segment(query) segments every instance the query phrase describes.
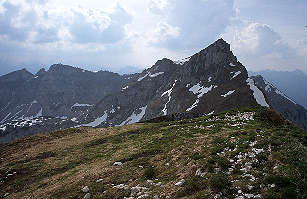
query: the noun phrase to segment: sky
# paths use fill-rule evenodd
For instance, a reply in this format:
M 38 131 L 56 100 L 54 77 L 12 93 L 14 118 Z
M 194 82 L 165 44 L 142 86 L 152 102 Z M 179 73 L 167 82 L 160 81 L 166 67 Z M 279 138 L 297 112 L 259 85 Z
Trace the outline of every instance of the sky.
M 268 69 L 286 71 L 301 70 L 307 73 L 307 0 L 160 0 L 40 0 L 0 0 L 0 75 L 24 68 L 34 73 L 41 68 L 46 68 L 55 63 L 62 63 L 94 71 L 107 68 L 112 71 L 120 71 L 124 66 L 129 72 L 129 66 L 132 70 L 151 67 L 156 61 L 165 57 L 174 60 L 182 59 L 191 55 L 208 46 L 219 38 L 223 38 L 230 44 L 233 52 L 248 70 L 257 71 Z

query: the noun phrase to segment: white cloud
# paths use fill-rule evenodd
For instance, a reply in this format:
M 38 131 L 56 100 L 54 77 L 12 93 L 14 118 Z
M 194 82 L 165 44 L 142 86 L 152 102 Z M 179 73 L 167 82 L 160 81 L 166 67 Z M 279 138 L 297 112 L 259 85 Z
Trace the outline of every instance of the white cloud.
M 82 12 L 78 11 L 74 11 L 73 23 L 70 25 L 69 29 L 74 40 L 74 42 L 83 43 L 113 43 L 119 41 L 125 37 L 125 25 L 131 22 L 131 18 L 129 14 L 121 7 L 118 4 L 116 8 L 111 14 L 100 11 L 96 9 L 87 9 Z
M 304 63 L 304 57 L 300 56 L 297 50 L 293 48 L 282 38 L 280 34 L 275 31 L 272 27 L 266 24 L 245 21 L 236 21 L 236 23 L 231 25 L 222 36 L 231 43 L 231 46 L 234 52 L 239 58 L 246 66 L 250 70 L 261 70 L 265 69 L 286 70 L 291 70 L 292 67 L 298 68 L 303 70 L 306 68 L 298 63 Z
M 218 35 L 222 33 L 228 25 L 230 20 L 235 14 L 233 7 L 233 0 L 194 0 L 194 2 L 182 0 L 168 0 L 165 4 L 169 6 L 156 6 L 154 10 L 155 14 L 160 14 L 165 23 L 172 27 L 177 28 L 178 32 L 175 37 L 172 35 L 166 35 L 162 42 L 159 39 L 156 45 L 160 47 L 165 47 L 174 50 L 193 50 L 203 48 L 207 45 L 216 40 Z M 160 12 L 156 11 L 160 8 Z
M 232 48 L 237 56 L 248 68 L 257 69 L 271 68 L 286 69 L 304 69 L 307 63 L 306 27 L 303 23 L 303 30 L 298 31 L 297 27 L 291 26 L 299 24 L 305 19 L 307 4 L 302 1 L 295 3 L 288 1 L 279 1 L 253 0 L 249 1 L 241 0 L 195 0 L 191 1 L 183 0 L 113 0 L 88 0 L 1 0 L 0 7 L 0 74 L 17 69 L 9 66 L 33 67 L 37 70 L 34 66 L 49 65 L 60 62 L 84 67 L 105 65 L 119 68 L 128 65 L 148 67 L 163 58 L 178 59 L 188 56 L 197 52 L 222 36 L 231 43 Z M 301 18 L 287 10 L 291 4 L 296 13 L 300 13 Z M 274 13 L 267 12 L 273 8 Z M 286 19 L 282 18 L 285 13 Z

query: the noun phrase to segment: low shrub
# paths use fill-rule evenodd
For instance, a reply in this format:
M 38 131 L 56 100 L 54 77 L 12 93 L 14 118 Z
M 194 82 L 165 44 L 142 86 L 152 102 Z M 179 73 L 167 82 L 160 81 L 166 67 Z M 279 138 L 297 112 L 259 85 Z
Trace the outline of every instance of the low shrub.
M 155 167 L 150 166 L 146 168 L 144 173 L 144 177 L 147 179 L 154 179 L 156 176 L 156 172 L 154 168 Z
M 213 174 L 209 180 L 209 185 L 212 190 L 219 192 L 225 191 L 225 190 L 229 189 L 231 184 L 227 175 L 223 174 Z
M 206 182 L 202 177 L 198 176 L 194 176 L 189 179 L 187 179 L 183 185 L 183 189 L 178 192 L 177 195 L 178 198 L 186 196 L 189 196 L 202 190 L 206 188 Z

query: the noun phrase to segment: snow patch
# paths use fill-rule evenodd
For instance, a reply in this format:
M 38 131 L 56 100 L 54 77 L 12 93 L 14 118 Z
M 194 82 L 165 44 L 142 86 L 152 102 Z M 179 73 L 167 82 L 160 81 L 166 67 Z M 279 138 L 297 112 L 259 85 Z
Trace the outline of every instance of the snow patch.
M 151 74 L 150 73 L 149 77 L 153 78 L 158 76 L 164 74 L 164 72 L 157 72 L 159 73 Z
M 92 122 L 87 124 L 83 124 L 79 126 L 92 127 L 96 127 L 100 125 L 102 123 L 106 121 L 108 116 L 107 111 L 104 111 L 104 115 L 100 117 L 99 117 Z
M 226 97 L 234 93 L 235 91 L 236 90 L 231 90 L 233 91 L 230 91 L 223 95 L 220 96 L 225 97 Z
M 151 74 L 149 73 L 148 73 L 144 76 L 139 78 L 137 81 L 141 81 L 149 75 Z
M 235 72 L 231 72 L 231 74 L 235 73 L 234 74 L 231 78 L 230 80 L 234 79 L 235 78 L 242 73 L 240 72 L 242 71 L 239 71 Z
M 35 115 L 37 116 L 34 116 L 35 118 L 40 117 L 42 117 L 42 113 L 43 109 L 41 107 L 40 111 Z
M 180 60 L 174 61 L 172 62 L 179 65 L 183 65 L 190 60 L 191 57 L 186 57 L 188 58 L 186 58 Z
M 76 103 L 70 108 L 79 107 L 91 107 L 94 105 L 86 104 L 82 104 Z
M 201 83 L 197 83 L 197 84 L 190 88 L 189 91 L 192 92 L 194 93 L 192 94 L 198 94 L 197 98 L 198 97 L 199 98 L 203 96 L 205 94 L 212 90 L 212 89 L 218 87 L 216 86 L 211 85 L 210 87 L 204 87 L 199 84 Z
M 263 94 L 260 89 L 256 86 L 255 85 L 254 80 L 250 78 L 249 78 L 246 80 L 247 84 L 253 92 L 254 97 L 257 103 L 262 106 L 269 107 L 268 103 L 267 103 Z
M 164 92 L 161 96 L 162 97 L 167 94 L 168 96 L 168 100 L 164 107 L 162 111 L 163 113 L 163 115 L 167 115 L 167 105 L 171 100 L 171 94 L 174 87 L 177 81 L 176 79 L 175 81 L 170 89 Z
M 271 92 L 272 90 L 270 85 L 266 85 L 265 89 L 267 92 Z
M 212 81 L 212 77 L 209 77 L 208 80 L 208 82 L 211 82 Z
M 3 132 L 6 130 L 6 126 L 2 127 L 0 127 L 0 131 L 4 131 Z
M 111 108 L 110 113 L 115 113 L 115 110 L 112 105 L 112 110 Z
M 153 74 L 152 75 L 149 71 L 145 76 L 139 78 L 137 81 L 141 81 L 148 76 L 151 78 L 157 77 L 158 76 L 164 74 L 164 72 L 160 72 Z
M 192 94 L 198 94 L 197 96 L 198 100 L 197 98 L 196 101 L 185 111 L 190 111 L 194 108 L 197 107 L 197 106 L 199 102 L 199 98 L 203 96 L 205 94 L 211 91 L 212 89 L 218 87 L 213 85 L 212 85 L 209 87 L 204 87 L 199 84 L 201 83 L 197 83 L 197 84 L 190 88 L 189 91 L 192 92 L 194 93 Z
M 194 108 L 197 107 L 198 103 L 199 103 L 199 99 L 198 99 L 193 103 L 195 104 L 191 104 L 193 105 L 185 111 L 190 111 Z
M 213 111 L 209 113 L 208 112 L 207 116 L 212 115 L 213 115 L 215 111 Z
M 236 66 L 236 65 L 231 62 L 229 65 L 233 67 Z
M 137 115 L 134 111 L 130 117 L 129 117 L 119 125 L 121 126 L 134 123 L 138 122 L 142 119 L 145 114 L 147 108 L 147 104 L 145 107 L 138 108 L 142 111 L 138 114 Z

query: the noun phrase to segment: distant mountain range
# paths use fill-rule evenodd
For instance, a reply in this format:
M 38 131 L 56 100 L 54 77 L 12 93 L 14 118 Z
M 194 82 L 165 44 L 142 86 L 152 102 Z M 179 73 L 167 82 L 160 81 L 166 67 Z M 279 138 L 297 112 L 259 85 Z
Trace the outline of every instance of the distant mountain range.
M 119 75 L 115 73 L 103 71 L 93 72 L 70 66 L 59 64 L 52 65 L 47 72 L 43 69 L 34 75 L 24 69 L 0 77 L 0 132 L 0 142 L 6 142 L 32 134 L 52 131 L 65 128 L 85 126 L 98 127 L 123 125 L 152 119 L 157 117 L 173 115 L 177 119 L 188 118 L 222 112 L 235 108 L 262 106 L 270 107 L 284 115 L 288 119 L 303 128 L 307 129 L 307 111 L 261 77 L 249 77 L 245 67 L 240 63 L 230 50 L 230 45 L 220 38 L 208 47 L 185 59 L 174 61 L 165 58 L 156 62 L 152 67 L 141 72 L 129 75 Z
M 292 99 L 297 103 L 307 108 L 307 74 L 299 70 L 291 71 L 281 71 L 269 70 L 266 70 L 257 72 L 248 71 L 251 76 L 259 75 L 263 76 L 266 80 L 270 82 L 280 90 Z

